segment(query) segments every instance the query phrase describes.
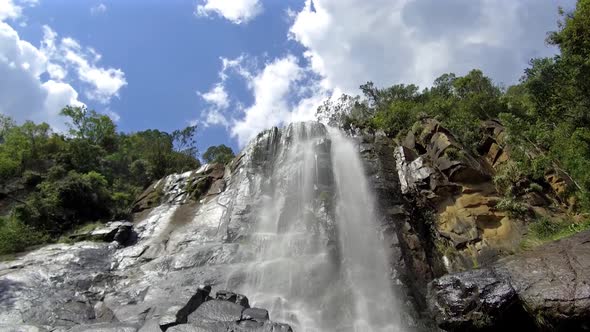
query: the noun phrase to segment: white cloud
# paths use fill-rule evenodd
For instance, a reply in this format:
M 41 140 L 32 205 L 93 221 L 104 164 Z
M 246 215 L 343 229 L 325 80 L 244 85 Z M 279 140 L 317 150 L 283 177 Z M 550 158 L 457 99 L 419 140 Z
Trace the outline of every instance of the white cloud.
M 17 121 L 32 120 L 36 122 L 46 122 L 59 131 L 64 129 L 64 119 L 58 114 L 65 105 L 84 105 L 79 99 L 78 91 L 70 84 L 72 71 L 84 84 L 83 90 L 88 97 L 107 103 L 113 96 L 118 96 L 119 89 L 126 84 L 123 72 L 117 69 L 99 67 L 96 63 L 100 60 L 100 56 L 94 49 L 81 47 L 76 41 L 70 38 L 57 39 L 57 33 L 47 26 L 43 27 L 44 37 L 39 48 L 22 39 L 12 26 L 0 20 L 0 113 L 10 115 Z M 24 18 L 22 11 L 24 7 L 37 5 L 37 0 L 22 0 L 17 2 L 8 0 L 0 0 L 0 19 L 12 19 L 16 23 Z M 47 75 L 47 80 L 42 76 Z
M 203 0 L 201 4 L 197 5 L 195 12 L 196 16 L 206 17 L 213 13 L 223 17 L 235 24 L 246 23 L 262 12 L 263 8 L 259 0 Z
M 227 93 L 223 84 L 218 82 L 209 92 L 204 93 L 196 92 L 203 100 L 219 109 L 226 109 L 229 105 L 229 97 Z
M 245 145 L 252 137 L 262 130 L 274 126 L 279 126 L 292 121 L 304 121 L 314 119 L 317 107 L 330 96 L 328 91 L 322 87 L 321 82 L 310 78 L 314 75 L 310 68 L 300 66 L 297 57 L 290 55 L 265 63 L 260 70 L 258 59 L 243 55 L 234 59 L 220 58 L 223 64 L 219 73 L 220 81 L 213 86 L 208 92 L 199 94 L 211 107 L 202 112 L 200 116 L 201 120 L 193 121 L 200 123 L 206 127 L 213 125 L 221 125 L 229 129 L 231 135 L 236 138 L 241 146 Z M 226 85 L 229 78 L 239 78 L 251 93 L 254 101 L 250 106 L 246 107 L 228 95 Z
M 68 84 L 56 81 L 52 79 L 42 82 L 40 76 L 47 70 L 48 60 L 45 54 L 28 42 L 21 39 L 16 31 L 8 24 L 0 21 L 0 78 L 0 113 L 7 114 L 13 117 L 18 121 L 31 120 L 39 122 L 44 121 L 58 129 L 63 129 L 65 123 L 58 116 L 59 111 L 67 104 L 82 105 L 78 98 L 78 93 Z
M 0 22 L 9 19 L 15 21 L 19 21 L 19 26 L 27 26 L 26 17 L 22 16 L 23 11 L 23 7 L 33 7 L 38 4 L 38 0 L 0 0 Z
M 291 108 L 288 98 L 290 94 L 296 87 L 296 82 L 300 80 L 303 76 L 303 70 L 298 64 L 297 58 L 291 55 L 289 55 L 283 58 L 277 59 L 266 65 L 264 69 L 252 78 L 249 84 L 254 96 L 254 104 L 243 110 L 242 118 L 232 123 L 231 132 L 232 136 L 237 137 L 238 141 L 241 146 L 245 145 L 249 140 L 259 132 L 264 129 L 284 123 L 289 117 Z
M 103 113 L 109 117 L 112 121 L 116 123 L 120 121 L 121 117 L 118 113 L 108 108 L 107 108 L 101 113 Z
M 370 80 L 383 87 L 396 83 L 416 83 L 422 86 L 428 85 L 442 73 L 451 72 L 462 74 L 473 68 L 481 68 L 498 82 L 512 83 L 517 80 L 531 57 L 551 55 L 554 51 L 544 45 L 546 31 L 554 29 L 556 25 L 558 4 L 573 1 L 501 0 L 371 0 L 306 0 L 304 8 L 294 17 L 289 36 L 306 48 L 305 56 L 310 60 L 313 70 L 324 78 L 324 88 L 339 88 L 348 93 L 356 93 L 359 85 Z
M 120 89 L 127 84 L 124 72 L 120 69 L 99 67 L 96 63 L 101 60 L 101 55 L 91 48 L 84 48 L 74 39 L 67 37 L 59 39 L 57 33 L 47 26 L 43 26 L 44 36 L 41 51 L 51 60 L 51 64 L 47 69 L 49 74 L 52 79 L 61 80 L 72 70 L 77 74 L 77 78 L 88 85 L 85 94 L 87 98 L 106 104 L 114 97 L 118 97 Z
M 398 83 L 414 83 L 423 87 L 431 85 L 435 78 L 446 72 L 453 72 L 462 75 L 474 68 L 479 68 L 499 83 L 515 83 L 531 57 L 554 55 L 555 49 L 547 47 L 544 42 L 546 32 L 556 27 L 558 5 L 571 8 L 574 0 L 537 1 L 533 0 L 371 0 L 306 0 L 304 8 L 297 12 L 289 9 L 284 14 L 291 23 L 289 38 L 305 47 L 303 56 L 308 62 L 302 66 L 295 56 L 274 59 L 260 69 L 251 63 L 252 58 L 244 55 L 234 59 L 221 58 L 222 68 L 219 74 L 221 82 L 214 86 L 210 92 L 221 86 L 227 95 L 226 81 L 231 74 L 244 79 L 255 100 L 250 106 L 242 107 L 232 113 L 213 107 L 202 114 L 206 124 L 229 124 L 230 133 L 242 146 L 261 130 L 289 122 L 313 119 L 318 106 L 328 98 L 337 98 L 343 93 L 355 94 L 360 92 L 357 86 L 371 80 L 379 86 L 387 86 Z M 215 106 L 214 98 L 209 99 L 210 104 Z
M 0 20 L 13 19 L 15 19 L 22 15 L 22 7 L 16 4 L 11 0 L 0 0 Z
M 92 15 L 98 15 L 106 12 L 107 11 L 107 7 L 105 4 L 101 3 L 97 5 L 92 7 L 91 7 L 90 11 Z
M 230 99 L 226 91 L 224 84 L 226 77 L 223 69 L 220 73 L 220 77 L 222 77 L 222 81 L 216 84 L 206 93 L 196 92 L 210 107 L 204 111 L 201 115 L 202 120 L 195 122 L 200 122 L 204 127 L 208 127 L 212 125 L 221 125 L 227 128 L 229 125 L 227 118 L 223 111 L 227 109 L 230 105 Z
M 208 109 L 204 114 L 204 121 L 200 122 L 206 127 L 208 127 L 212 125 L 219 125 L 223 126 L 227 128 L 231 125 L 230 124 L 225 115 L 221 113 L 222 112 L 217 109 Z

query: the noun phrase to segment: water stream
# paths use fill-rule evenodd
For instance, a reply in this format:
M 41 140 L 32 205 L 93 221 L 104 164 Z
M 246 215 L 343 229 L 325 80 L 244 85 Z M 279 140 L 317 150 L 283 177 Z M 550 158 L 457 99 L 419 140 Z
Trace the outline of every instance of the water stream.
M 318 123 L 301 123 L 288 126 L 275 154 L 268 180 L 268 188 L 260 198 L 255 231 L 249 240 L 256 257 L 247 264 L 244 273 L 246 277 L 240 290 L 249 296 L 253 305 L 269 309 L 272 320 L 289 323 L 297 331 L 352 331 L 365 332 L 398 331 L 398 309 L 391 286 L 389 269 L 383 244 L 377 234 L 375 207 L 356 145 L 336 129 L 329 129 Z

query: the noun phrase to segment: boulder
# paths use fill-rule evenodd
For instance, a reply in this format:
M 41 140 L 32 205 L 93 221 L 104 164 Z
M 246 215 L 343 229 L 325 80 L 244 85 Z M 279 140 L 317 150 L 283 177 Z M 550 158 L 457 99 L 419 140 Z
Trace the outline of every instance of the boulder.
M 468 331 L 491 326 L 502 317 L 509 307 L 515 303 L 517 299 L 516 293 L 509 282 L 497 276 L 493 270 L 483 269 L 469 271 L 459 275 L 447 275 L 433 281 L 429 286 L 430 310 L 434 313 L 437 324 L 443 329 L 452 331 L 461 330 Z
M 513 328 L 573 331 L 590 330 L 590 230 L 570 237 L 541 246 L 533 250 L 502 260 L 487 268 L 443 276 L 431 282 L 428 288 L 428 297 L 429 307 L 439 327 L 448 330 L 460 331 L 475 330 L 497 330 L 507 327 Z
M 159 321 L 159 325 L 162 331 L 166 331 L 170 327 L 175 325 L 187 323 L 188 319 L 188 316 L 192 313 L 200 306 L 209 299 L 209 295 L 211 291 L 211 286 L 200 286 L 197 291 L 189 300 L 184 306 L 174 306 L 169 308 L 165 314 L 161 317 Z
M 269 320 L 269 314 L 267 310 L 266 309 L 256 308 L 247 308 L 242 312 L 242 316 L 241 319 L 244 320 L 252 320 L 260 322 L 263 322 Z
M 114 221 L 107 223 L 102 227 L 85 232 L 79 232 L 74 234 L 70 236 L 71 239 L 76 240 L 86 240 L 104 242 L 110 242 L 115 241 L 123 245 L 127 243 L 131 236 L 133 224 L 128 221 Z
M 242 316 L 242 312 L 245 308 L 239 304 L 228 301 L 218 300 L 212 300 L 204 303 L 194 312 L 188 316 L 188 322 L 191 323 L 211 322 L 209 323 L 220 322 L 230 322 L 239 321 Z
M 249 308 L 249 302 L 247 297 L 241 294 L 237 294 L 229 291 L 223 290 L 221 290 L 216 292 L 216 296 L 215 297 L 217 300 L 228 301 L 236 303 L 246 308 Z

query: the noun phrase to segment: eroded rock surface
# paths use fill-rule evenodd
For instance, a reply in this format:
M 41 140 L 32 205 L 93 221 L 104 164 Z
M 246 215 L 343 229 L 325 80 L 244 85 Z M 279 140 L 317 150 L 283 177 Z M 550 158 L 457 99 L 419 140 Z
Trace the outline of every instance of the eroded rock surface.
M 205 165 L 199 170 L 168 176 L 149 187 L 136 203 L 134 224 L 123 222 L 109 223 L 103 228 L 78 236 L 95 241 L 49 245 L 0 264 L 0 324 L 15 330 L 80 331 L 84 330 L 113 331 L 160 330 L 160 319 L 163 326 L 172 326 L 187 320 L 189 311 L 193 312 L 202 299 L 195 292 L 199 284 L 210 284 L 216 290 L 225 286 L 226 280 L 253 257 L 255 250 L 237 241 L 247 236 L 254 220 L 249 214 L 258 197 L 254 194 L 260 189 L 262 174 L 257 174 L 259 159 L 273 160 L 263 151 L 264 155 L 243 154 L 228 168 L 221 165 Z M 259 137 L 265 148 L 269 135 Z M 243 297 L 239 305 L 248 300 Z M 241 310 L 236 319 L 241 319 Z M 129 245 L 121 246 L 118 241 Z

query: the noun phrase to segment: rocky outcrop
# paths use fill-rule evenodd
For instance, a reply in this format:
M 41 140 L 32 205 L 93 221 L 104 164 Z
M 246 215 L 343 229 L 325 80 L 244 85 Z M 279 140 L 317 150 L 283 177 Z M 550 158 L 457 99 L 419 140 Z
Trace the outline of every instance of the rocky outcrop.
M 492 178 L 496 173 L 510 158 L 510 152 L 506 145 L 504 129 L 498 121 L 488 121 L 482 124 L 483 135 L 477 153 L 462 146 L 453 135 L 436 120 L 427 118 L 417 123 L 395 149 L 397 170 L 402 190 L 407 196 L 424 202 L 434 213 L 432 223 L 432 235 L 436 240 L 432 243 L 445 265 L 444 269 L 449 272 L 460 271 L 488 265 L 500 258 L 518 251 L 523 236 L 528 228 L 526 218 L 515 216 L 498 206 L 503 197 L 497 190 Z M 517 199 L 522 202 L 522 208 L 539 214 L 548 214 L 544 207 L 556 200 L 542 192 L 526 190 Z
M 396 143 L 381 132 L 364 131 L 357 135 L 360 151 L 368 178 L 375 193 L 380 219 L 380 233 L 390 247 L 390 263 L 393 274 L 392 278 L 399 280 L 402 287 L 398 287 L 398 292 L 406 293 L 405 297 L 409 299 L 406 304 L 407 309 L 416 308 L 420 310 L 425 308 L 425 292 L 427 283 L 442 271 L 432 249 L 431 235 L 426 223 L 418 217 L 420 208 L 415 201 L 410 202 L 403 194 L 400 188 L 414 185 L 409 180 L 398 175 L 396 161 Z M 417 162 L 408 168 L 415 169 L 428 169 L 422 164 Z M 429 171 L 419 172 L 412 174 L 414 179 L 422 176 L 416 174 L 425 174 Z M 407 148 L 404 152 L 416 158 L 416 154 Z M 419 319 L 419 313 L 413 313 L 414 319 Z
M 227 291 L 218 291 L 214 298 L 210 296 L 211 288 L 209 285 L 204 287 L 200 287 L 186 305 L 169 308 L 168 313 L 160 318 L 157 324 L 162 331 L 221 331 L 284 332 L 292 332 L 291 327 L 286 324 L 276 323 L 271 321 L 267 310 L 259 308 L 249 308 L 248 299 L 243 295 Z
M 224 179 L 225 173 L 225 167 L 220 164 L 205 164 L 200 169 L 179 174 L 174 174 L 151 185 L 137 198 L 132 208 L 133 213 L 137 213 L 145 210 L 150 209 L 162 204 L 184 204 L 190 201 L 199 201 L 219 194 L 224 191 L 226 184 Z
M 458 331 L 487 330 L 498 330 L 504 327 L 510 327 L 511 329 L 577 331 L 590 330 L 590 251 L 590 232 L 587 231 L 574 236 L 541 246 L 532 251 L 523 253 L 503 260 L 487 268 L 447 275 L 433 281 L 429 286 L 429 300 L 430 308 L 439 326 L 444 329 Z
M 133 224 L 128 221 L 115 221 L 106 223 L 103 227 L 82 232 L 75 233 L 69 236 L 70 240 L 79 241 L 85 240 L 92 241 L 110 242 L 115 241 L 120 244 L 123 245 L 127 244 L 132 238 L 134 234 L 132 230 Z

